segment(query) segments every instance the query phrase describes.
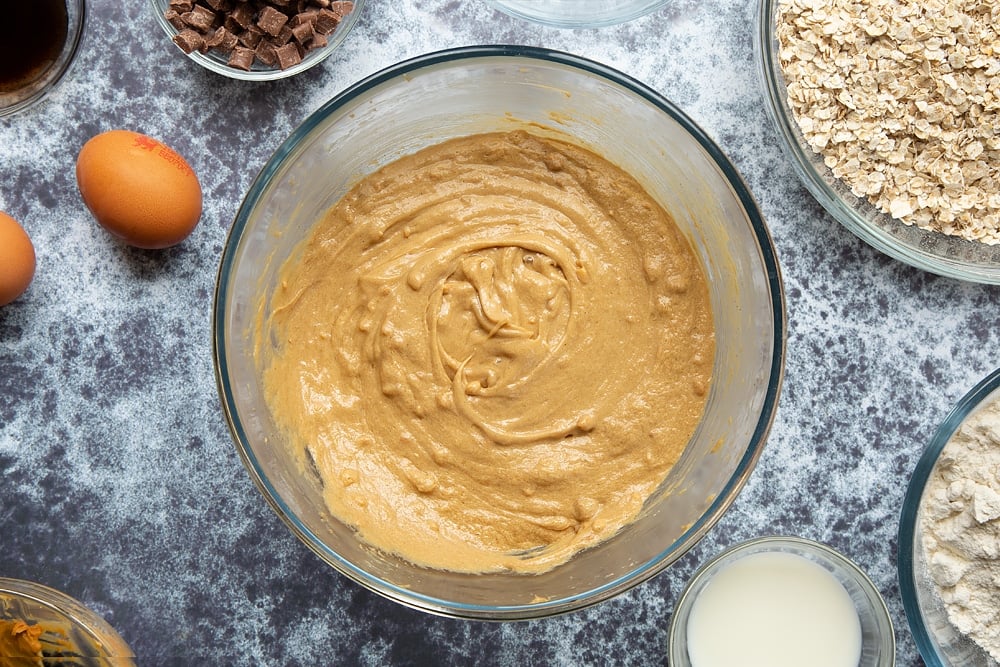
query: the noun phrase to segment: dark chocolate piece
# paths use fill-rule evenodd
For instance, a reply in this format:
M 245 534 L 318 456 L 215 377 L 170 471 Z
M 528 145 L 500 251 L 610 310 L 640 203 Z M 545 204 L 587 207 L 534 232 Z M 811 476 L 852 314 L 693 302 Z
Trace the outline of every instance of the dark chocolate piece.
M 269 42 L 262 39 L 259 43 L 255 50 L 256 57 L 262 64 L 268 67 L 274 67 L 277 62 L 276 48 Z
M 164 12 L 164 18 L 178 31 L 184 30 L 187 26 L 182 19 L 180 14 L 176 11 L 172 9 L 169 9 Z
M 205 33 L 212 29 L 216 16 L 214 12 L 207 8 L 200 5 L 195 5 L 194 9 L 181 15 L 182 20 L 189 26 L 201 33 Z
M 315 31 L 324 35 L 328 35 L 335 30 L 341 19 L 341 15 L 330 9 L 321 9 L 316 15 L 314 26 Z
M 190 28 L 186 28 L 173 37 L 173 42 L 179 46 L 182 51 L 189 54 L 196 50 L 203 48 L 205 40 L 200 33 Z
M 236 6 L 229 14 L 227 18 L 234 22 L 244 29 L 248 29 L 253 25 L 255 12 L 249 3 L 241 3 Z
M 335 0 L 329 4 L 329 9 L 337 14 L 342 19 L 352 12 L 354 8 L 354 3 L 348 0 Z
M 273 36 L 277 36 L 288 21 L 289 17 L 268 4 L 259 13 L 257 21 L 257 25 L 267 33 Z
M 302 57 L 298 47 L 293 41 L 280 47 L 275 50 L 278 65 L 280 69 L 284 70 L 301 62 Z
M 316 33 L 314 32 L 312 40 L 308 46 L 310 50 L 325 48 L 328 44 L 328 40 L 327 36 L 320 33 Z
M 236 46 L 230 55 L 227 64 L 231 67 L 245 71 L 250 71 L 254 62 L 256 55 L 255 50 L 241 46 Z
M 238 39 L 241 44 L 251 49 L 255 49 L 258 45 L 263 37 L 264 32 L 255 26 L 252 26 L 238 35 Z
M 304 46 L 309 45 L 310 44 L 315 33 L 311 22 L 306 22 L 298 25 L 291 29 L 294 40 Z
M 271 43 L 277 48 L 286 44 L 292 39 L 293 34 L 291 29 L 286 25 L 281 28 L 278 34 L 270 38 Z
M 229 54 L 237 45 L 238 41 L 238 37 L 224 27 L 219 27 L 205 41 L 206 45 L 209 49 L 216 48 L 224 53 Z

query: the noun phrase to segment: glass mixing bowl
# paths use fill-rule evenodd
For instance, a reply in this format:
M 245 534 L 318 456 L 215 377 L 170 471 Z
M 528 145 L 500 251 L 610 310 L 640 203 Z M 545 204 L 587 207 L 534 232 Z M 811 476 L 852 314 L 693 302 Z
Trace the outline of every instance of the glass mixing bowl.
M 41 627 L 42 632 L 38 639 L 42 647 L 45 665 L 78 666 L 109 666 L 131 667 L 135 664 L 133 652 L 112 627 L 97 614 L 66 594 L 36 583 L 17 579 L 0 578 L 0 621 L 20 621 Z M 22 663 L 14 661 L 8 664 L 34 664 L 26 660 Z
M 919 651 L 929 667 L 995 667 L 996 662 L 969 638 L 958 632 L 948 619 L 946 610 L 928 569 L 920 531 L 926 486 L 943 450 L 968 417 L 984 406 L 1000 399 L 1000 367 L 980 382 L 959 401 L 940 425 L 918 461 L 910 480 L 904 500 L 899 527 L 897 565 L 901 596 L 910 628 Z
M 506 619 L 539 617 L 583 607 L 615 595 L 660 572 L 693 546 L 730 506 L 759 457 L 775 412 L 783 371 L 786 322 L 782 284 L 772 242 L 752 196 L 730 162 L 691 120 L 655 91 L 611 69 L 571 55 L 527 47 L 485 46 L 436 52 L 397 64 L 348 88 L 314 113 L 282 144 L 254 181 L 235 218 L 221 261 L 214 304 L 213 339 L 218 386 L 230 429 L 248 470 L 265 497 L 294 532 L 325 561 L 350 578 L 394 600 L 435 613 L 471 618 Z M 402 156 L 453 137 L 519 128 L 560 137 L 568 135 L 630 172 L 674 217 L 706 269 L 718 341 L 713 378 L 703 418 L 680 460 L 634 522 L 610 539 L 542 575 L 465 574 L 427 569 L 365 547 L 351 528 L 327 513 L 317 475 L 303 472 L 269 415 L 253 350 L 258 309 L 270 301 L 280 267 L 318 219 L 361 177 Z
M 184 55 L 208 70 L 234 79 L 248 81 L 266 81 L 282 79 L 300 73 L 317 65 L 325 60 L 342 44 L 361 16 L 366 0 L 354 0 L 354 8 L 339 24 L 333 33 L 329 35 L 327 45 L 307 52 L 301 62 L 283 70 L 277 67 L 266 67 L 257 61 L 248 72 L 228 65 L 228 57 L 216 50 L 211 50 L 205 53 L 198 51 L 186 54 L 171 41 L 178 31 L 163 15 L 169 6 L 169 0 L 148 0 L 158 23 L 168 37 L 169 47 L 180 56 Z
M 776 31 L 779 0 L 760 0 L 754 40 L 756 55 L 763 84 L 767 111 L 778 131 L 779 140 L 795 171 L 806 187 L 822 206 L 838 221 L 860 238 L 884 254 L 915 267 L 944 276 L 988 284 L 1000 284 L 1000 244 L 991 246 L 906 225 L 875 208 L 865 199 L 857 197 L 824 163 L 822 156 L 814 152 L 805 139 L 787 101 L 786 85 L 779 61 Z
M 491 5 L 512 16 L 559 28 L 597 28 L 626 22 L 648 14 L 666 5 L 669 0 L 495 0 L 487 0 Z

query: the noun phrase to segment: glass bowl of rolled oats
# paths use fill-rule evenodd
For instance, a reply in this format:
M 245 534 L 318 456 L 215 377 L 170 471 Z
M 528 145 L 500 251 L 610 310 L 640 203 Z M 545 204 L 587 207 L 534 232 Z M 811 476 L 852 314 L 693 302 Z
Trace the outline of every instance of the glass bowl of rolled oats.
M 209 70 L 238 80 L 263 81 L 285 78 L 307 70 L 325 60 L 340 46 L 359 19 L 366 0 L 149 0 L 156 19 L 173 44 L 172 48 Z
M 754 38 L 769 113 L 795 169 L 809 191 L 833 217 L 866 242 L 893 258 L 946 277 L 1000 285 L 1000 19 L 1000 4 L 995 0 L 980 3 L 952 0 L 761 0 Z

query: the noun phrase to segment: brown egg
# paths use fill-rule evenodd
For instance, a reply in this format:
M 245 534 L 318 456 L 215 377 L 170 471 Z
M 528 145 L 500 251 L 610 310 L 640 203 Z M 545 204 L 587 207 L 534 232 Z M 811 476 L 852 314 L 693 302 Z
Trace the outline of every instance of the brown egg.
M 27 234 L 18 222 L 5 213 L 0 212 L 0 307 L 13 301 L 27 289 L 34 275 L 36 260 L 33 244 Z
M 93 137 L 82 147 L 77 160 L 76 171 L 78 184 L 83 200 L 98 222 L 110 232 L 132 246 L 153 249 L 170 247 L 185 239 L 194 229 L 202 213 L 202 191 L 196 175 L 183 157 L 159 141 L 142 134 L 125 130 L 112 130 Z

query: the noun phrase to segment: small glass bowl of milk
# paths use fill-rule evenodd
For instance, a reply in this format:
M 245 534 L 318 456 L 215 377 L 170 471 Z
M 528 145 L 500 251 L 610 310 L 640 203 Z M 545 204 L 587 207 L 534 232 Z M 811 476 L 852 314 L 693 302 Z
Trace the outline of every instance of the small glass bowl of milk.
M 892 667 L 895 659 L 895 637 L 885 601 L 867 575 L 849 559 L 821 543 L 795 537 L 762 537 L 738 544 L 707 563 L 694 576 L 680 598 L 669 631 L 669 665 L 677 667 Z

